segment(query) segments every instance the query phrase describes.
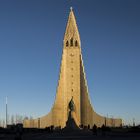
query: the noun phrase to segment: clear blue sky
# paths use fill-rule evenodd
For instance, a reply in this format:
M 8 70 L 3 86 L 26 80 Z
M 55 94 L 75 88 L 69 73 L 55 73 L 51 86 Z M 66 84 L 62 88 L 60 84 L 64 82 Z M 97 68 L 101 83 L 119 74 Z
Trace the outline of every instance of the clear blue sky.
M 8 96 L 9 114 L 18 114 L 37 117 L 47 114 L 50 110 L 54 101 L 59 74 L 63 44 L 62 43 L 70 6 L 73 6 L 74 12 L 76 17 L 81 39 L 83 57 L 90 97 L 95 110 L 102 115 L 113 117 L 122 117 L 126 123 L 132 123 L 132 119 L 135 118 L 136 122 L 140 124 L 140 43 L 140 0 L 0 0 L 0 118 L 4 118 L 5 114 L 5 97 Z

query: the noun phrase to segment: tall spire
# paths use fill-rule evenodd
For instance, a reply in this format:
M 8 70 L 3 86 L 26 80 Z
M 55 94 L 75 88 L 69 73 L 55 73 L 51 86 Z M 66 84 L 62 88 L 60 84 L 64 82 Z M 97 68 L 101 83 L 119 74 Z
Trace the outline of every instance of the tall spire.
M 65 44 L 68 40 L 68 42 L 71 40 L 73 40 L 77 42 L 78 46 L 82 45 L 81 44 L 80 37 L 78 29 L 76 22 L 76 20 L 74 14 L 73 9 L 74 8 L 70 7 L 70 11 L 67 24 L 65 33 L 64 38 L 64 42 Z
M 86 126 L 90 125 L 91 126 L 96 125 L 97 127 L 101 127 L 106 122 L 108 126 L 112 126 L 112 121 L 113 123 L 114 121 L 113 126 L 118 127 L 120 126 L 122 121 L 119 119 L 113 119 L 105 118 L 102 116 L 97 114 L 94 110 L 90 101 L 90 97 L 89 96 L 87 83 L 85 74 L 84 67 L 81 50 L 80 47 L 80 38 L 75 18 L 72 7 L 71 9 L 70 7 L 70 11 L 65 33 L 64 40 L 64 46 L 62 56 L 60 71 L 57 89 L 56 97 L 52 108 L 50 112 L 46 115 L 37 119 L 28 120 L 24 120 L 24 127 L 31 128 L 45 128 L 53 125 L 54 127 L 61 126 L 62 128 L 66 127 L 67 129 L 67 125 L 69 122 L 69 110 L 72 111 L 72 114 L 70 113 L 71 116 L 74 121 L 72 123 L 76 123 L 77 126 L 81 125 Z M 70 100 L 72 99 L 74 104 L 69 106 Z M 73 128 L 73 125 L 74 124 L 69 126 Z M 75 129 L 77 129 L 77 127 L 74 128 Z

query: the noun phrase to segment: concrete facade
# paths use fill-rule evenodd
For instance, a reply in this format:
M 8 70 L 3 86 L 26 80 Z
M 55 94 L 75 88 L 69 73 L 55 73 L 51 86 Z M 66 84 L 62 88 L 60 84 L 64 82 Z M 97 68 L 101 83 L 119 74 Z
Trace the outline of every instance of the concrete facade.
M 69 16 L 63 42 L 63 50 L 61 63 L 60 72 L 57 90 L 55 101 L 51 110 L 49 114 L 40 118 L 31 120 L 24 120 L 24 127 L 29 128 L 44 128 L 53 125 L 56 127 L 58 126 L 65 127 L 68 116 L 69 109 L 68 106 L 69 102 L 73 96 L 73 99 L 75 106 L 74 114 L 73 114 L 75 121 L 78 126 L 82 124 L 86 126 L 88 125 L 92 126 L 95 124 L 99 127 L 100 127 L 104 124 L 108 126 L 117 126 L 115 127 L 121 126 L 122 122 L 122 120 L 120 119 L 116 119 L 108 118 L 98 115 L 94 110 L 91 104 L 91 103 L 88 92 L 88 88 L 85 75 L 83 61 L 82 59 L 81 46 L 80 36 L 78 30 L 75 18 L 73 11 L 71 9 Z

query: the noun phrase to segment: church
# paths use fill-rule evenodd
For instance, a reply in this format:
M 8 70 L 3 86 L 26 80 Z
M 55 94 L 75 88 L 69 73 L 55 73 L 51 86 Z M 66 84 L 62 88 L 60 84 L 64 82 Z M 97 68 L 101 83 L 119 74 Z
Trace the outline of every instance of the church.
M 100 127 L 104 124 L 105 126 L 114 127 L 120 127 L 122 124 L 122 119 L 118 118 L 108 118 L 100 115 L 96 113 L 91 103 L 90 97 L 89 96 L 88 89 L 84 67 L 82 56 L 81 45 L 80 36 L 76 22 L 76 21 L 72 7 L 69 14 L 69 15 L 65 33 L 64 35 L 63 46 L 62 58 L 61 62 L 59 78 L 58 83 L 55 100 L 50 112 L 48 114 L 36 119 L 28 119 L 24 120 L 23 124 L 24 128 L 45 128 L 52 125 L 55 127 L 59 127 L 64 128 L 68 119 L 69 109 L 69 104 L 72 99 L 73 101 L 73 106 L 72 108 L 73 112 L 73 116 L 75 123 L 79 126 L 83 125 L 84 126 L 88 126 L 92 127 L 94 124 L 98 127 Z

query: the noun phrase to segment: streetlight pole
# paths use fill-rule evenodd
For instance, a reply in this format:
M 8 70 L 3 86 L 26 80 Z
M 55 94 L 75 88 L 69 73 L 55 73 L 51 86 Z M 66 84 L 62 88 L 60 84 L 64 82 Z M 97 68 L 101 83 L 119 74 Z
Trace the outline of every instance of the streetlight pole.
M 7 129 L 8 119 L 8 100 L 6 96 L 6 127 Z

